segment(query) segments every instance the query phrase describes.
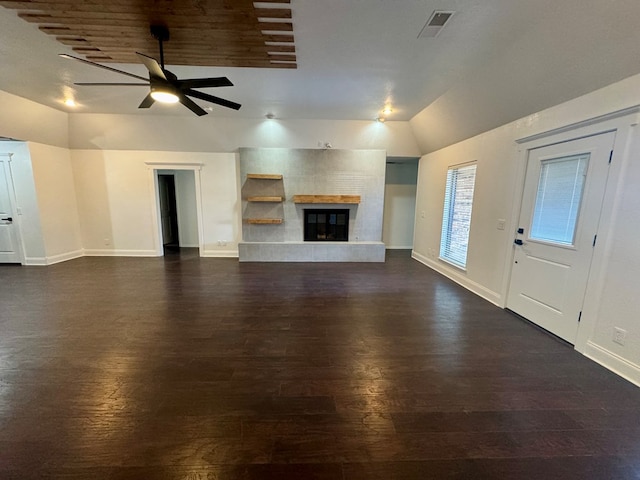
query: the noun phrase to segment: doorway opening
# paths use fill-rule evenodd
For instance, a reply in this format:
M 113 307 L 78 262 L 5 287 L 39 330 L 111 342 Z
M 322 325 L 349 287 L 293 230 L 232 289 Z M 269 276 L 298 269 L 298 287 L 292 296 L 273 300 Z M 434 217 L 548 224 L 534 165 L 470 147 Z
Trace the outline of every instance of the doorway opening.
M 156 251 L 158 256 L 163 256 L 169 254 L 181 254 L 188 253 L 192 255 L 197 250 L 199 256 L 202 252 L 202 241 L 200 191 L 199 165 L 162 164 L 162 168 L 156 167 L 151 170 L 155 194 L 154 222 L 156 226 Z
M 158 183 L 160 207 L 160 217 L 162 233 L 162 244 L 165 251 L 178 248 L 180 247 L 180 240 L 179 233 L 175 178 L 174 174 L 158 173 Z

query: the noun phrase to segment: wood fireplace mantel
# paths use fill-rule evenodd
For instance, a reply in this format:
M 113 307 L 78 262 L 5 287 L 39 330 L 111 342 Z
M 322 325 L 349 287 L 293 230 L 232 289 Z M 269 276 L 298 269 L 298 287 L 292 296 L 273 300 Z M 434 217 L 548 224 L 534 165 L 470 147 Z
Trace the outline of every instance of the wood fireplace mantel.
M 299 204 L 359 204 L 361 200 L 361 195 L 294 195 L 293 198 L 294 203 Z

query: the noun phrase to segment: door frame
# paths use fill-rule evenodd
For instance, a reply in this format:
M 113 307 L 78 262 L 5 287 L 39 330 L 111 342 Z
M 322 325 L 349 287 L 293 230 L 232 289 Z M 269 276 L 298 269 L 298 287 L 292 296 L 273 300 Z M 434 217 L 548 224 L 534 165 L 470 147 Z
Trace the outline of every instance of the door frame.
M 21 214 L 19 212 L 13 177 L 12 167 L 11 169 L 13 153 L 0 153 L 0 156 L 7 158 L 6 163 L 3 162 L 6 176 L 8 183 L 7 187 L 10 206 L 13 213 L 13 224 L 15 228 L 16 252 L 18 256 L 19 262 L 21 265 L 25 265 L 25 260 L 22 229 L 21 228 Z
M 160 202 L 159 196 L 158 173 L 159 170 L 182 170 L 193 171 L 194 176 L 196 199 L 196 211 L 198 231 L 199 256 L 203 256 L 204 248 L 203 216 L 202 212 L 201 191 L 201 179 L 200 175 L 202 163 L 176 163 L 154 162 L 145 162 L 149 172 L 149 176 L 150 192 L 152 196 L 151 208 L 152 223 L 154 234 L 154 247 L 156 256 L 164 256 L 164 251 L 162 241 L 163 236 L 162 232 Z
M 617 186 L 623 176 L 626 160 L 629 156 L 633 133 L 640 123 L 640 104 L 631 107 L 553 129 L 529 136 L 516 139 L 517 149 L 516 156 L 517 168 L 512 196 L 512 207 L 508 231 L 512 233 L 507 239 L 510 248 L 506 248 L 502 289 L 502 307 L 505 307 L 509 290 L 515 251 L 513 240 L 516 236 L 522 203 L 528 158 L 530 150 L 615 131 L 612 160 L 609 170 L 609 175 L 606 183 L 599 223 L 597 243 L 594 248 L 589 275 L 587 281 L 581 319 L 576 337 L 574 349 L 586 355 L 597 324 L 598 311 L 605 280 L 604 275 L 607 253 L 611 247 L 611 230 L 615 219 L 614 212 L 618 201 L 616 197 Z

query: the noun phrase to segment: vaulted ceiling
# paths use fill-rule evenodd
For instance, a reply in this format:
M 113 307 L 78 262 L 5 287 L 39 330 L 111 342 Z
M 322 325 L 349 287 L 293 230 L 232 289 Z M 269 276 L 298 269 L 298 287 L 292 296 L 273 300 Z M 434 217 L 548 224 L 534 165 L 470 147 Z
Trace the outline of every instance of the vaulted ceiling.
M 138 87 L 80 87 L 73 83 L 123 81 L 123 76 L 59 57 L 59 53 L 86 55 L 106 64 L 139 75 L 148 75 L 143 65 L 136 63 L 135 50 L 157 58 L 159 46 L 149 34 L 149 23 L 164 22 L 171 30 L 171 39 L 166 43 L 165 58 L 168 68 L 181 78 L 227 76 L 235 86 L 207 90 L 243 104 L 240 112 L 214 107 L 210 116 L 238 118 L 262 118 L 269 113 L 284 119 L 331 119 L 374 120 L 387 102 L 394 108 L 388 120 L 408 120 L 420 113 L 442 138 L 433 143 L 433 148 L 496 126 L 588 92 L 640 72 L 638 55 L 640 7 L 638 0 L 488 0 L 301 0 L 258 2 L 246 0 L 85 0 L 0 1 L 0 89 L 60 109 L 82 113 L 114 113 L 148 115 L 192 115 L 187 109 L 156 105 L 144 111 L 137 108 L 144 95 Z M 436 38 L 417 38 L 432 11 L 442 8 L 456 12 Z M 61 103 L 70 96 L 79 104 L 72 110 Z

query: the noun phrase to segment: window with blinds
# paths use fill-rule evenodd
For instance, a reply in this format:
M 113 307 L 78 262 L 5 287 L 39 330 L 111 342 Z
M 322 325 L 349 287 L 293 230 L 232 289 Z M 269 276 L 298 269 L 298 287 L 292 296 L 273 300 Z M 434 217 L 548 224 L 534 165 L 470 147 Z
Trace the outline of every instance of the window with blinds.
M 542 163 L 531 229 L 531 239 L 567 245 L 574 245 L 576 227 L 581 204 L 590 154 L 584 154 L 543 161 Z
M 440 259 L 462 268 L 466 267 L 468 245 L 476 172 L 476 163 L 459 166 L 455 166 L 448 169 L 446 186 L 440 248 Z

